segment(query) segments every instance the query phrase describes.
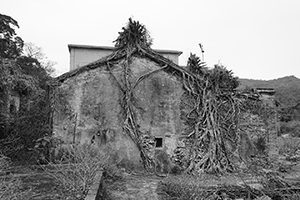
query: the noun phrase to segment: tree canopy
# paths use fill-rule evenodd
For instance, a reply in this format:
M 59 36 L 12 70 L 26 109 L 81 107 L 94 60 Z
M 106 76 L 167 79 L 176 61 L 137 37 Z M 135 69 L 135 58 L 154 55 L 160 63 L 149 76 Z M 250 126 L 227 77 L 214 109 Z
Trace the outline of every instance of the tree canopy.
M 15 27 L 19 27 L 19 26 L 16 20 L 15 20 L 11 17 L 6 15 L 0 14 L 0 57 L 3 58 L 15 58 L 21 54 L 24 43 L 22 39 L 18 36 L 17 36 L 15 31 Z
M 52 75 L 54 72 L 55 71 L 53 67 L 56 63 L 55 61 L 49 60 L 43 51 L 41 47 L 39 47 L 33 43 L 29 42 L 25 42 L 27 43 L 24 43 L 23 52 L 22 54 L 24 58 L 25 57 L 26 57 L 32 60 L 37 60 L 39 64 L 40 67 L 44 69 L 45 73 L 46 71 L 48 75 Z
M 152 39 L 149 34 L 148 30 L 146 28 L 144 24 L 139 23 L 139 21 L 135 21 L 130 18 L 129 17 L 129 21 L 126 27 L 123 27 L 121 32 L 119 32 L 119 34 L 118 38 L 114 41 L 115 43 L 115 47 L 118 48 L 130 47 L 134 47 L 138 45 L 149 48 L 152 44 Z
M 19 153 L 25 153 L 27 148 L 29 148 L 33 146 L 36 139 L 48 133 L 48 110 L 47 104 L 48 100 L 47 91 L 47 81 L 51 79 L 50 72 L 53 69 L 51 63 L 47 63 L 48 60 L 41 50 L 41 49 L 32 44 L 30 46 L 26 45 L 24 49 L 24 41 L 16 34 L 15 29 L 19 27 L 17 21 L 12 18 L 12 17 L 0 14 L 0 100 L 0 140 L 0 150 L 8 156 L 23 159 L 22 155 Z M 18 112 L 11 112 L 9 108 L 13 99 L 12 96 L 13 93 L 18 95 L 20 103 Z M 2 142 L 7 143 L 5 140 L 9 140 L 9 145 L 3 145 Z M 33 53 L 28 51 L 29 47 L 33 50 L 37 50 Z

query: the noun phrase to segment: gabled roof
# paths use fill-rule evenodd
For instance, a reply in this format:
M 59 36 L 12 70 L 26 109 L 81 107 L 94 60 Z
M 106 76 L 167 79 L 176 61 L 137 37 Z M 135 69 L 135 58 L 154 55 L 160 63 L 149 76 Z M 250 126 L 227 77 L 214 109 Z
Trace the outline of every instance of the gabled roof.
M 190 77 L 194 77 L 194 75 L 189 72 L 185 69 L 179 66 L 170 60 L 166 58 L 161 55 L 156 51 L 149 48 L 144 48 L 138 45 L 136 47 L 130 50 L 130 56 L 137 55 L 148 58 L 163 67 L 165 67 L 163 71 L 171 72 L 176 75 L 177 73 L 186 75 Z M 127 50 L 125 49 L 118 49 L 114 48 L 115 51 L 111 54 L 98 60 L 71 71 L 64 74 L 60 76 L 55 78 L 50 84 L 53 85 L 60 83 L 71 77 L 75 76 L 83 72 L 88 71 L 95 68 L 106 65 L 108 63 L 112 63 L 118 60 L 125 58 L 128 54 Z M 175 52 L 179 53 L 181 52 L 174 51 L 175 54 Z M 106 47 L 100 47 L 103 48 L 108 48 Z M 110 48 L 112 47 L 107 47 Z

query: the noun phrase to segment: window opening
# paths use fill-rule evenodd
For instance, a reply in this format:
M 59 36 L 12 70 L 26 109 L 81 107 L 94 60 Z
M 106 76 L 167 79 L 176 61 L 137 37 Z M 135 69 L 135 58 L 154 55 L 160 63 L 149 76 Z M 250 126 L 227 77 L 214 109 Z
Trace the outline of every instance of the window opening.
M 155 147 L 157 148 L 161 148 L 163 145 L 163 138 L 155 138 Z
M 16 110 L 14 102 L 13 101 L 10 105 L 9 109 L 11 114 L 14 113 L 15 113 Z

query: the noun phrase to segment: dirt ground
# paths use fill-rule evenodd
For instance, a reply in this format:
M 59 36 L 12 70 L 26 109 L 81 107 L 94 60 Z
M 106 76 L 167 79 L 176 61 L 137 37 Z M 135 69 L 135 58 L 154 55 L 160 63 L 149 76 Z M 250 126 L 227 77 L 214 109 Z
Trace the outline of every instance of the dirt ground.
M 160 176 L 153 174 L 142 173 L 138 174 L 129 174 L 125 173 L 123 180 L 115 180 L 105 179 L 106 187 L 110 199 L 117 200 L 165 200 L 166 196 L 162 193 L 157 188 L 159 182 L 164 180 L 168 176 Z M 221 176 L 218 178 L 211 179 L 209 178 L 202 180 L 203 185 L 208 186 L 218 185 L 222 184 L 233 185 L 242 185 L 246 184 L 253 188 L 260 189 L 262 186 L 260 182 L 260 177 L 256 176 L 249 175 L 245 175 L 242 177 L 233 174 L 226 176 Z M 299 164 L 292 167 L 288 172 L 279 174 L 282 178 L 291 183 L 300 182 L 300 164 Z
M 117 200 L 157 200 L 162 199 L 161 195 L 158 194 L 157 190 L 157 186 L 159 182 L 163 180 L 166 176 L 160 176 L 153 174 L 142 173 L 134 174 L 126 174 L 125 172 L 123 180 L 116 180 L 114 181 L 109 179 L 105 179 L 106 187 L 110 199 Z
M 161 200 L 165 199 L 164 194 L 160 193 L 157 189 L 158 183 L 166 178 L 166 176 L 147 173 L 129 173 L 123 172 L 123 179 L 117 180 L 105 179 L 105 183 L 110 199 L 117 200 Z M 32 200 L 56 200 L 60 199 L 53 180 L 49 177 L 40 169 L 34 167 L 23 166 L 19 167 L 15 167 L 9 170 L 10 173 L 17 178 L 21 179 L 25 188 L 32 188 Z M 287 180 L 293 182 L 300 182 L 300 164 L 293 166 L 288 172 L 280 174 Z M 210 181 L 210 184 L 217 184 L 221 182 L 231 183 L 235 182 L 236 183 L 241 182 L 235 178 L 231 177 L 220 177 L 220 179 L 213 182 Z M 254 177 L 248 177 L 247 179 L 250 184 L 256 182 Z
M 23 188 L 26 189 L 30 188 L 31 190 L 31 200 L 58 200 L 59 196 L 57 192 L 56 187 L 52 179 L 46 175 L 43 171 L 34 167 L 22 166 L 16 166 L 14 167 L 9 169 L 6 173 L 10 173 L 13 177 L 21 180 L 22 182 Z

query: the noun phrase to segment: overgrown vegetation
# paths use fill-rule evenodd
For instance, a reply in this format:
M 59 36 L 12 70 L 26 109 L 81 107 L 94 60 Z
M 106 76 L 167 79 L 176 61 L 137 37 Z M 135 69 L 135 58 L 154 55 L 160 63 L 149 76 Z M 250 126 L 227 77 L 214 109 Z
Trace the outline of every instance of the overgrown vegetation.
M 288 76 L 280 78 L 271 80 L 263 80 L 243 79 L 239 79 L 240 83 L 239 89 L 244 89 L 245 87 L 256 88 L 274 88 L 276 92 L 275 95 L 275 99 L 280 103 L 282 107 L 289 107 L 294 106 L 298 104 L 300 100 L 300 79 L 294 76 Z
M 188 101 L 190 106 L 183 115 L 186 125 L 191 128 L 185 133 L 185 142 L 189 152 L 188 165 L 185 171 L 200 173 L 204 172 L 213 173 L 221 173 L 230 171 L 234 168 L 228 156 L 229 153 L 225 145 L 225 140 L 233 141 L 237 141 L 236 129 L 238 121 L 239 107 L 238 100 L 234 95 L 233 91 L 238 85 L 237 78 L 233 76 L 232 72 L 227 70 L 223 66 L 217 65 L 212 69 L 208 69 L 200 60 L 196 55 L 191 54 L 191 55 L 188 61 L 188 68 L 196 77 L 192 83 L 191 81 L 191 90 L 186 91 L 186 98 L 182 101 Z
M 300 103 L 298 103 L 298 104 L 286 107 L 281 108 L 280 113 L 280 134 L 288 134 L 291 136 L 296 137 L 300 137 Z
M 40 48 L 34 55 L 28 53 L 28 48 L 23 51 L 24 42 L 20 37 L 16 35 L 15 30 L 18 25 L 17 21 L 8 16 L 0 14 L 0 22 L 1 26 L 0 33 L 0 41 L 1 45 L 0 52 L 0 112 L 0 148 L 5 155 L 15 160 L 22 161 L 27 161 L 34 157 L 30 155 L 34 153 L 32 150 L 35 144 L 35 140 L 49 134 L 49 116 L 47 86 L 46 82 L 51 79 L 50 73 L 54 72 L 50 61 L 50 65 L 45 57 L 34 57 L 39 53 L 43 55 Z
M 262 190 L 251 188 L 247 185 L 205 185 L 205 180 L 212 183 L 211 179 L 205 179 L 201 175 L 206 174 L 224 174 L 235 171 L 236 166 L 231 157 L 232 151 L 231 144 L 236 144 L 240 138 L 237 133 L 241 112 L 247 111 L 261 116 L 268 123 L 268 117 L 272 114 L 258 101 L 244 101 L 235 90 L 238 86 L 238 78 L 230 71 L 221 65 L 215 65 L 211 70 L 195 55 L 191 53 L 186 70 L 160 56 L 150 49 L 152 41 L 145 26 L 136 21 L 129 19 L 127 26 L 123 28 L 115 42 L 116 51 L 108 57 L 107 69 L 118 85 L 123 95 L 121 104 L 124 118 L 123 129 L 132 139 L 140 150 L 141 156 L 145 169 L 150 170 L 157 166 L 147 146 L 142 144 L 145 140 L 144 134 L 140 131 L 134 111 L 134 103 L 136 99 L 133 91 L 142 80 L 161 70 L 171 73 L 182 81 L 184 90 L 183 101 L 185 105 L 181 116 L 187 128 L 182 136 L 187 151 L 182 160 L 185 164 L 181 166 L 187 174 L 194 174 L 199 177 L 193 177 L 187 175 L 167 178 L 161 185 L 161 190 L 169 197 L 177 199 L 221 199 L 254 198 L 266 195 L 273 198 L 289 199 L 298 197 L 299 188 L 285 182 L 280 177 L 272 175 L 265 177 Z M 23 152 L 30 152 L 39 138 L 47 138 L 51 133 L 49 125 L 49 105 L 46 81 L 50 80 L 51 67 L 32 55 L 32 48 L 28 48 L 29 54 L 22 54 L 23 42 L 15 36 L 14 30 L 10 25 L 18 26 L 17 22 L 8 16 L 0 15 L 0 22 L 6 30 L 0 28 L 1 34 L 5 36 L 1 43 L 12 50 L 0 49 L 0 72 L 0 93 L 2 97 L 0 101 L 1 110 L 0 123 L 1 138 L 0 143 L 3 152 L 8 156 L 16 160 L 27 159 Z M 117 168 L 111 167 L 107 156 L 101 155 L 90 146 L 78 146 L 74 144 L 66 147 L 61 153 L 60 159 L 52 161 L 44 168 L 48 175 L 55 180 L 61 198 L 81 199 L 85 196 L 98 171 L 104 168 L 106 176 L 122 178 Z M 132 73 L 130 68 L 131 56 L 137 52 L 142 56 L 146 55 L 150 59 L 155 60 L 161 68 L 142 75 L 133 83 L 131 79 Z M 29 194 L 27 190 L 20 190 L 22 182 L 6 176 L 5 178 L 0 178 L 0 198 L 18 198 L 11 195 L 23 195 L 23 200 Z M 121 57 L 125 60 L 121 63 L 123 69 L 122 82 L 118 81 L 111 70 L 113 61 Z M 298 132 L 299 124 L 290 120 L 281 127 L 282 132 Z M 21 103 L 21 108 L 17 112 L 11 105 L 13 93 L 20 95 Z M 266 140 L 259 138 L 256 145 L 261 153 L 266 151 Z
M 112 60 L 117 57 L 125 57 L 123 84 L 118 83 L 123 94 L 123 98 L 122 105 L 125 118 L 124 123 L 124 129 L 137 145 L 140 150 L 144 165 L 146 169 L 152 168 L 154 164 L 151 157 L 145 148 L 141 146 L 143 137 L 137 126 L 134 112 L 132 107 L 135 100 L 133 90 L 138 83 L 156 71 L 138 77 L 134 84 L 129 81 L 131 74 L 129 67 L 130 57 L 133 53 L 138 52 L 142 55 L 146 55 L 150 58 L 162 63 L 162 70 L 171 72 L 182 79 L 187 98 L 192 99 L 193 103 L 192 108 L 186 113 L 187 125 L 192 128 L 186 135 L 190 152 L 189 165 L 186 171 L 203 171 L 220 173 L 226 171 L 231 171 L 233 168 L 228 158 L 224 140 L 226 138 L 235 139 L 235 130 L 237 121 L 238 107 L 236 100 L 233 96 L 233 91 L 238 85 L 237 78 L 233 76 L 232 72 L 227 70 L 222 66 L 217 65 L 212 69 L 208 69 L 195 55 L 191 55 L 188 65 L 188 71 L 183 69 L 159 56 L 150 49 L 151 40 L 145 27 L 137 22 L 130 19 L 128 25 L 120 32 L 116 42 L 117 51 L 108 59 Z M 165 65 L 166 62 L 170 64 Z
M 129 50 L 139 45 L 143 47 L 148 48 L 152 45 L 152 39 L 150 36 L 148 31 L 144 25 L 139 23 L 138 21 L 135 21 L 130 18 L 129 17 L 129 21 L 126 27 L 123 27 L 121 32 L 119 32 L 119 34 L 118 38 L 114 41 L 115 43 L 115 47 L 119 49 L 125 49 L 125 48 Z
M 268 81 L 260 80 L 244 79 L 240 79 L 241 86 L 238 88 L 241 89 L 248 87 L 255 88 L 274 88 L 276 92 L 275 95 L 275 99 L 278 103 L 280 107 L 279 113 L 280 127 L 280 134 L 288 134 L 294 137 L 299 137 L 300 110 L 300 93 L 299 91 L 300 79 L 294 76 L 288 76 Z
M 21 54 L 24 43 L 22 39 L 18 36 L 17 36 L 15 31 L 15 27 L 19 28 L 18 22 L 11 17 L 6 15 L 0 14 L 0 58 L 4 58 L 13 59 L 20 55 Z
M 266 175 L 264 179 L 258 180 L 256 184 L 260 184 L 260 187 L 255 187 L 255 184 L 246 184 L 247 177 L 238 176 L 226 177 L 222 179 L 219 177 L 203 174 L 200 176 L 191 176 L 187 175 L 177 176 L 171 176 L 160 182 L 158 189 L 158 193 L 162 194 L 167 199 L 189 200 L 193 199 L 202 200 L 224 200 L 247 199 L 270 199 L 291 200 L 295 200 L 300 197 L 299 192 L 300 190 L 299 185 L 292 185 L 286 182 L 278 176 L 270 174 Z
M 4 155 L 0 154 L 0 199 L 3 200 L 7 200 L 22 199 L 27 200 L 31 199 L 31 194 L 32 196 L 31 189 L 29 188 L 24 188 L 20 179 L 16 178 L 11 174 L 5 174 L 7 169 L 11 166 L 10 159 Z
M 102 155 L 95 149 L 89 145 L 70 145 L 63 148 L 59 158 L 45 166 L 44 169 L 48 176 L 54 179 L 61 199 L 83 199 L 87 193 L 90 187 L 93 183 L 97 173 L 109 166 L 109 157 L 106 155 Z

